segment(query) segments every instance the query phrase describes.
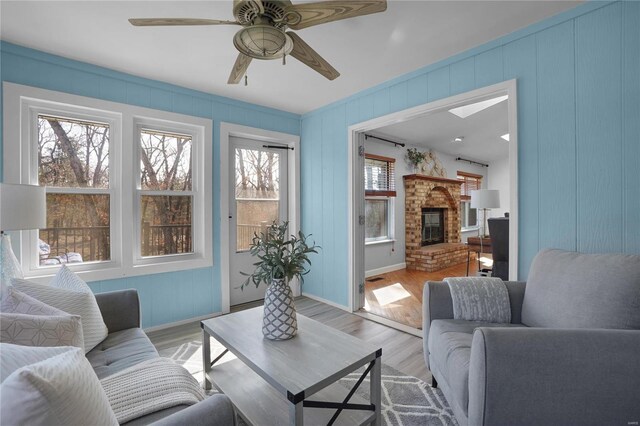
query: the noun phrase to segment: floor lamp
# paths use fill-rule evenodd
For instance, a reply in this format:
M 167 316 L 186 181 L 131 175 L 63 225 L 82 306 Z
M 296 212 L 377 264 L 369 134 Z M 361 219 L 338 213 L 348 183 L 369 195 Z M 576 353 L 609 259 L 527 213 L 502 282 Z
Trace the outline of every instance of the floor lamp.
M 12 249 L 10 237 L 5 231 L 37 229 L 46 228 L 46 207 L 45 188 L 40 186 L 8 184 L 0 183 L 0 280 L 3 285 L 9 285 L 12 278 L 23 278 L 22 269 Z
M 481 237 L 485 238 L 488 236 L 486 232 L 487 210 L 500 207 L 500 203 L 499 190 L 480 189 L 482 190 L 471 190 L 471 208 L 482 209 L 483 213 L 482 230 Z

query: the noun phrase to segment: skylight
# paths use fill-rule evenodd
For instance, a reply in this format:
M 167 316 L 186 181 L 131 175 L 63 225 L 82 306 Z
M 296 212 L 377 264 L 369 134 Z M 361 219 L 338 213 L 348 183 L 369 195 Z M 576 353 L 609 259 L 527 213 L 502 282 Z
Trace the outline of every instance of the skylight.
M 468 117 L 503 101 L 508 99 L 508 95 L 504 95 L 498 97 L 454 108 L 449 110 L 449 112 L 463 119 Z
M 505 134 L 500 137 L 506 141 L 509 141 L 509 133 Z

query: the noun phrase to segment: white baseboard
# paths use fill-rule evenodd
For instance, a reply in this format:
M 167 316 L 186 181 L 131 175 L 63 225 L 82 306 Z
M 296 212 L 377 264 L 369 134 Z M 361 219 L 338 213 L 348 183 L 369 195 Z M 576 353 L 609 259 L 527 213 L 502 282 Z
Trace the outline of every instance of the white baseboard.
M 320 297 L 315 295 L 303 292 L 302 295 L 309 298 L 326 304 L 339 309 L 352 313 L 352 311 L 347 307 L 326 299 Z
M 205 315 L 183 320 L 159 325 L 150 327 L 142 328 L 146 333 L 153 332 L 169 328 L 186 324 L 194 322 L 198 322 L 204 320 L 213 318 L 222 315 L 222 312 L 213 313 Z
M 370 270 L 369 271 L 365 271 L 365 278 L 385 273 L 403 269 L 406 269 L 406 263 L 404 262 L 400 263 Z

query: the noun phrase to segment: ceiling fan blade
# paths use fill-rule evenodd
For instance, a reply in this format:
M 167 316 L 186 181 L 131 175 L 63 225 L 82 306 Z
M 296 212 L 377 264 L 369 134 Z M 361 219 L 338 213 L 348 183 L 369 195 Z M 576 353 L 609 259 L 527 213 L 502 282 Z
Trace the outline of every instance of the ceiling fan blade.
M 252 58 L 242 53 L 239 53 L 229 77 L 228 84 L 238 84 L 241 79 L 246 72 L 252 60 Z
M 333 80 L 341 74 L 336 70 L 323 58 L 307 44 L 296 34 L 292 32 L 285 33 L 293 40 L 293 48 L 290 54 L 292 56 L 305 64 L 330 80 Z
M 285 8 L 285 19 L 288 23 L 288 27 L 295 30 L 303 29 L 312 26 L 349 18 L 386 11 L 387 5 L 387 0 L 337 0 L 335 1 L 330 1 L 307 3 L 292 5 Z
M 235 21 L 229 21 L 209 19 L 176 18 L 133 18 L 128 21 L 135 26 L 185 26 L 208 25 L 239 25 L 239 23 Z

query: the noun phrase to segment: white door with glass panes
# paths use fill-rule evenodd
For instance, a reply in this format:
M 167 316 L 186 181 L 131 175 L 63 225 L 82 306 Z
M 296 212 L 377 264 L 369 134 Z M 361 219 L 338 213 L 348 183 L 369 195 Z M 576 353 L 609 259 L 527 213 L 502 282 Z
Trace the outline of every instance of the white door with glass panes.
M 248 278 L 241 273 L 251 274 L 256 266 L 252 265 L 259 259 L 252 256 L 249 251 L 253 237 L 265 231 L 266 227 L 275 221 L 280 222 L 287 220 L 288 203 L 287 196 L 287 165 L 288 149 L 286 145 L 276 148 L 277 144 L 237 137 L 230 137 L 230 185 L 229 220 L 230 252 L 229 256 L 230 306 L 263 299 L 267 286 L 263 282 L 257 287 L 251 282 L 243 288 L 240 287 Z

